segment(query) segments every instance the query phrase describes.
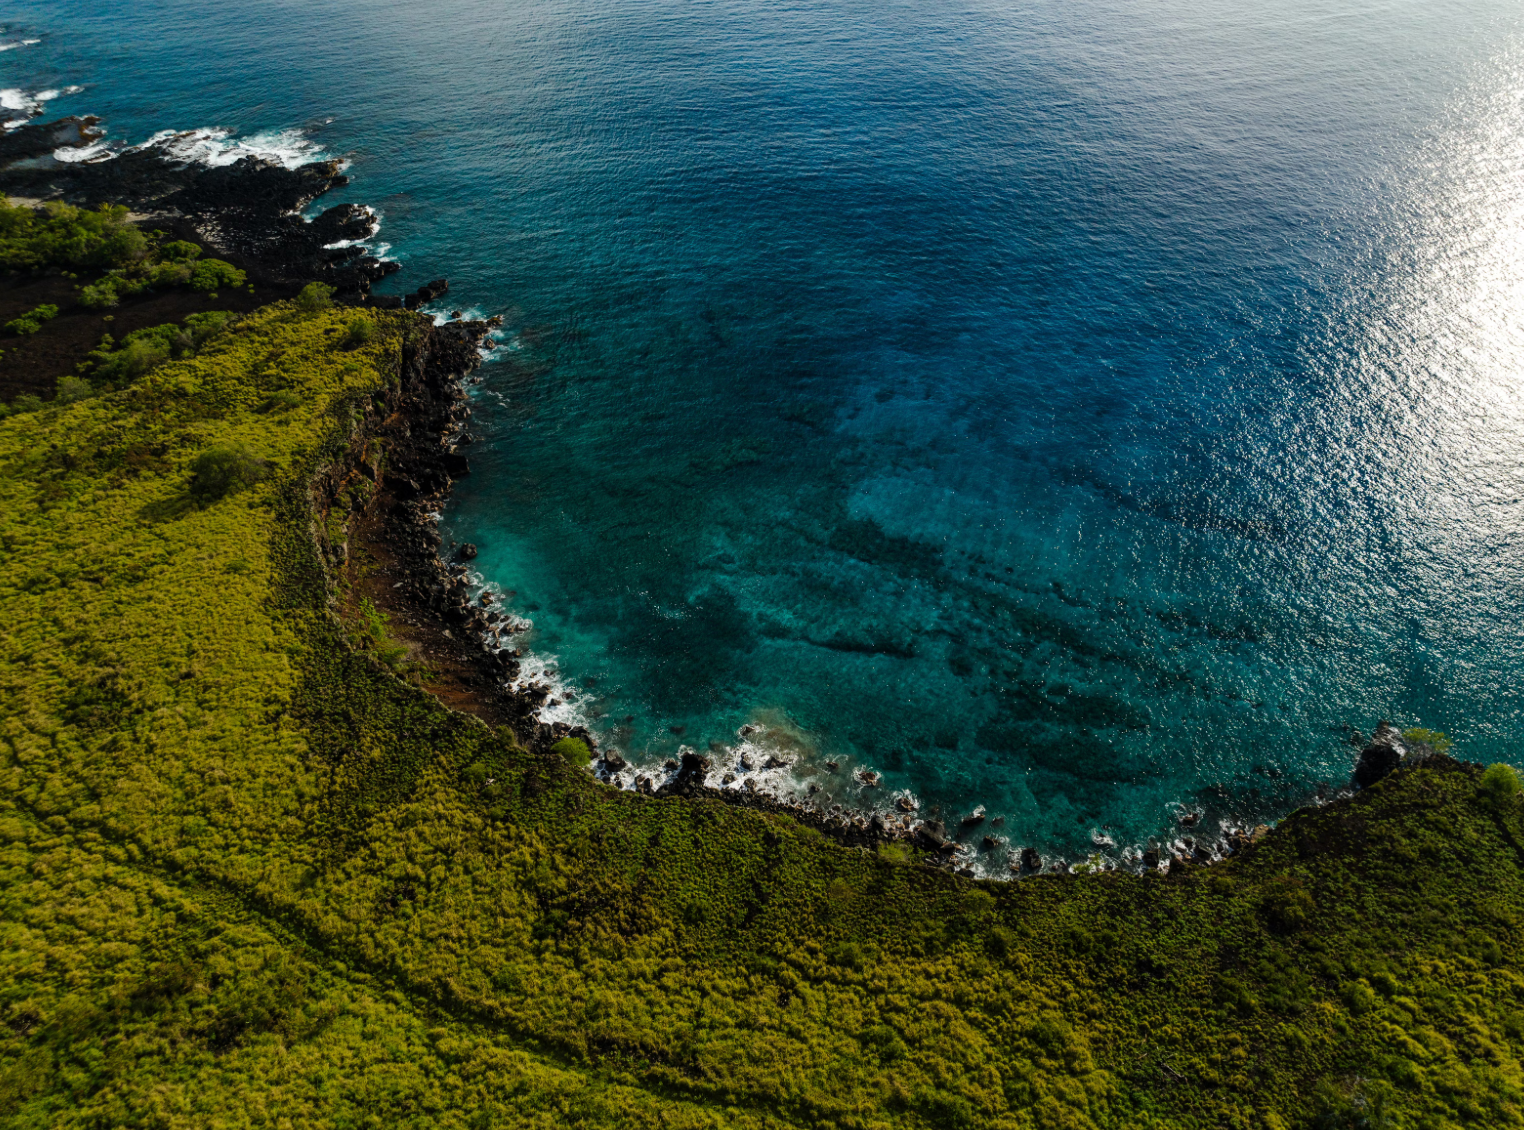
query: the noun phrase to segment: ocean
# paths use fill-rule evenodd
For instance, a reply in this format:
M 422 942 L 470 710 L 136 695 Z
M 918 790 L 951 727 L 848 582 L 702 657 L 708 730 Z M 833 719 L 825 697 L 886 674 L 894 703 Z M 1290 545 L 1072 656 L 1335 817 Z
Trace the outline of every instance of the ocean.
M 189 158 L 345 156 L 354 183 L 317 207 L 352 199 L 378 209 L 395 292 L 447 275 L 453 290 L 436 311 L 505 315 L 502 344 L 474 387 L 472 467 L 441 519 L 447 539 L 476 544 L 478 578 L 526 621 L 524 674 L 554 686 L 546 718 L 584 723 L 642 767 L 695 748 L 731 777 L 849 807 L 887 807 L 901 794 L 950 823 L 981 805 L 1011 845 L 1126 862 L 1151 838 L 1177 838 L 1182 812 L 1204 813 L 1195 835 L 1267 820 L 1344 786 L 1361 738 L 1382 720 L 1449 733 L 1464 758 L 1519 763 L 1524 651 L 1524 9 L 1513 3 L 1106 0 L 1055 2 L 569 0 L 203 4 L 17 0 L 0 35 L 0 106 L 102 115 L 117 142 L 195 128 Z

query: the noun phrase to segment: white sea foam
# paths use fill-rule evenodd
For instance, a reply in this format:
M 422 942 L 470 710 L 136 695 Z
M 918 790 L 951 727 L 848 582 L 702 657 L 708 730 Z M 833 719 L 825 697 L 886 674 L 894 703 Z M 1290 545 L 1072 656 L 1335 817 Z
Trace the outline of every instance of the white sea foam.
M 454 320 L 453 315 L 458 310 L 465 321 L 486 321 L 492 316 L 477 305 L 464 306 L 453 304 L 446 298 L 420 307 L 420 312 L 429 315 L 437 327 Z M 505 348 L 512 350 L 517 342 L 516 335 L 500 325 L 488 330 L 485 339 L 492 344 L 480 347 L 478 352 L 484 362 L 489 362 L 500 356 L 500 350 Z
M 349 239 L 341 240 L 325 245 L 325 249 L 335 250 L 350 247 L 363 247 L 372 258 L 381 261 L 394 261 L 390 255 L 392 244 L 377 239 L 384 220 L 384 214 L 374 207 L 367 205 L 359 205 L 360 209 L 369 215 L 371 222 L 371 231 L 367 236 L 357 239 Z M 304 217 L 309 220 L 314 219 L 323 209 L 316 206 L 311 215 Z
M 68 87 L 32 92 L 19 88 L 0 89 L 0 110 L 9 111 L 20 116 L 6 120 L 3 124 L 6 130 L 17 128 L 43 112 L 44 104 L 63 96 L 81 92 L 84 88 L 79 86 Z
M 39 39 L 25 39 L 17 41 L 0 42 L 0 52 L 8 51 L 18 49 L 23 47 L 35 45 L 41 42 Z
M 37 94 L 27 92 L 19 88 L 0 89 L 0 109 L 16 115 L 4 121 L 3 128 L 8 131 L 27 124 L 32 118 L 40 114 L 43 108 L 42 101 Z
M 0 108 L 13 111 L 31 111 L 38 106 L 35 96 L 17 88 L 0 89 Z
M 61 148 L 53 152 L 53 159 L 66 163 L 87 163 L 111 159 L 124 147 L 120 142 L 99 141 L 89 145 Z
M 370 242 L 379 231 L 382 220 L 381 214 L 375 209 L 367 205 L 359 205 L 358 210 L 367 216 L 370 230 L 366 236 L 356 239 L 344 239 L 324 245 L 324 249 L 334 250 L 357 246 L 361 246 L 369 248 Z M 319 209 L 311 215 L 305 217 L 310 223 L 323 209 Z
M 206 127 L 184 131 L 162 130 L 131 150 L 157 150 L 175 160 L 217 167 L 232 165 L 245 157 L 257 157 L 292 169 L 326 158 L 325 152 L 299 129 L 267 131 L 241 138 L 228 127 Z

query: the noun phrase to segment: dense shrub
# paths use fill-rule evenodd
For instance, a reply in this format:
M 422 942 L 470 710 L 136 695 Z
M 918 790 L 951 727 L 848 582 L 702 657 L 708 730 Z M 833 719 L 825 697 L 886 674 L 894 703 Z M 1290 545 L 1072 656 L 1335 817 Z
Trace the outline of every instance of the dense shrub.
M 1517 772 L 1511 767 L 1505 764 L 1493 764 L 1486 769 L 1480 780 L 1479 791 L 1484 803 L 1495 809 L 1502 810 L 1514 805 L 1520 793 L 1521 787 Z
M 94 394 L 95 390 L 89 381 L 73 376 L 65 376 L 58 380 L 56 388 L 56 400 L 61 403 L 68 403 L 87 398 Z
M 1263 897 L 1262 906 L 1272 927 L 1283 932 L 1296 931 L 1309 924 L 1316 910 L 1316 905 L 1310 893 L 1299 883 L 1293 880 L 1274 883 Z
M 1410 743 L 1417 743 L 1427 746 L 1435 752 L 1446 753 L 1454 744 L 1453 740 L 1445 733 L 1422 728 L 1411 728 L 1401 732 L 1403 737 Z
M 45 406 L 46 402 L 40 397 L 34 394 L 23 394 L 16 397 L 9 406 L 0 406 L 4 411 L 0 413 L 0 418 L 9 415 L 16 415 L 34 412 Z
M 129 210 L 123 206 L 102 205 L 96 210 L 87 210 L 60 203 L 48 203 L 40 209 L 11 205 L 8 200 L 0 201 L 0 268 L 13 271 L 34 270 L 49 266 L 79 269 L 124 267 L 142 260 L 150 251 L 149 239 L 127 221 Z
M 340 342 L 340 348 L 350 350 L 360 348 L 372 342 L 376 333 L 375 324 L 371 319 L 364 317 L 357 317 L 350 322 L 343 337 Z
M 226 496 L 251 486 L 265 478 L 269 472 L 268 462 L 253 455 L 241 445 L 225 444 L 209 449 L 196 458 L 192 465 L 190 493 L 201 505 L 210 505 Z
M 887 842 L 879 845 L 877 850 L 880 857 L 889 862 L 896 863 L 909 863 L 912 858 L 912 851 L 910 845 L 902 842 Z
M 194 355 L 236 322 L 236 317 L 227 311 L 210 311 L 187 316 L 182 325 L 166 324 L 133 331 L 119 343 L 108 334 L 104 336 L 100 345 L 87 356 L 79 369 L 98 383 L 114 388 L 131 383 L 165 361 Z
M 298 407 L 303 403 L 302 395 L 292 390 L 277 390 L 261 401 L 258 410 L 263 413 L 288 411 Z
M 552 752 L 573 765 L 580 767 L 588 764 L 592 758 L 591 751 L 585 742 L 580 739 L 567 737 L 558 741 L 551 747 Z
M 198 265 L 188 261 L 179 260 L 159 263 L 152 268 L 147 277 L 149 284 L 158 287 L 171 287 L 192 285 L 194 276 Z
M 202 249 L 195 243 L 177 240 L 165 244 L 159 248 L 159 258 L 166 261 L 191 261 L 197 259 L 202 253 Z
M 245 272 L 224 261 L 216 259 L 206 259 L 195 263 L 190 280 L 191 287 L 197 291 L 210 292 L 226 287 L 240 287 L 247 281 Z
M 122 297 L 139 293 L 150 285 L 150 278 L 130 276 L 120 271 L 114 271 L 105 275 L 95 283 L 82 288 L 79 297 L 80 303 L 90 309 L 108 309 L 118 305 Z

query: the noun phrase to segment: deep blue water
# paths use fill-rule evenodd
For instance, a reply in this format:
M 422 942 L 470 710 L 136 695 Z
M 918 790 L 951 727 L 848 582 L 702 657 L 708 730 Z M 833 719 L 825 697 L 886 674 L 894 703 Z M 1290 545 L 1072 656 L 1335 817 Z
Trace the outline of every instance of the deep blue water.
M 984 803 L 1015 841 L 1077 853 L 1106 827 L 1121 846 L 1167 831 L 1177 804 L 1244 821 L 1276 816 L 1349 773 L 1351 733 L 1386 719 L 1450 732 L 1468 758 L 1518 760 L 1524 604 L 1524 12 L 1515 3 L 1089 0 L 1058 4 L 580 0 L 107 5 L 21 0 L 3 38 L 42 42 L 0 53 L 2 84 L 29 91 L 83 84 L 49 109 L 104 114 L 115 136 L 138 142 L 159 129 L 228 125 L 245 137 L 292 129 L 355 163 L 348 198 L 377 205 L 405 286 L 447 273 L 454 305 L 507 314 L 509 337 L 478 389 L 474 470 L 443 519 L 452 537 L 480 545 L 479 569 L 534 626 L 532 672 L 553 663 L 577 696 L 554 716 L 584 718 L 639 761 L 735 740 L 743 723 L 765 724 L 758 742 L 799 756 L 796 778 L 838 758 L 823 796 L 877 804 L 902 787 L 950 817 Z M 842 782 L 851 765 L 883 770 L 888 788 L 862 797 Z

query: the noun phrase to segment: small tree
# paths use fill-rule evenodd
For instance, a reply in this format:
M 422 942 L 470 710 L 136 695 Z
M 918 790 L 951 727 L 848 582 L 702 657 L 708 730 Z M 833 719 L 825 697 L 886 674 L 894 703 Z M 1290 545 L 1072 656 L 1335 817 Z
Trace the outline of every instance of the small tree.
M 63 376 L 57 382 L 56 400 L 61 403 L 69 403 L 91 397 L 95 391 L 90 382 L 79 377 L 73 376 Z
M 203 506 L 210 505 L 224 497 L 253 485 L 267 476 L 269 468 L 266 461 L 255 456 L 242 446 L 220 445 L 206 450 L 193 462 L 190 494 Z
M 313 282 L 306 285 L 298 295 L 295 302 L 297 309 L 307 313 L 314 313 L 330 307 L 332 303 L 332 296 L 335 292 L 335 288 L 318 282 Z
M 1502 810 L 1513 805 L 1521 790 L 1521 784 L 1517 773 L 1513 768 L 1505 764 L 1498 763 L 1490 766 L 1484 771 L 1479 786 L 1479 795 L 1486 806 L 1495 810 Z

